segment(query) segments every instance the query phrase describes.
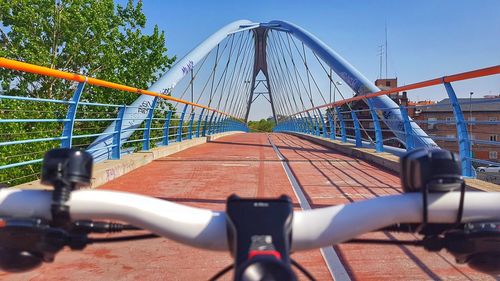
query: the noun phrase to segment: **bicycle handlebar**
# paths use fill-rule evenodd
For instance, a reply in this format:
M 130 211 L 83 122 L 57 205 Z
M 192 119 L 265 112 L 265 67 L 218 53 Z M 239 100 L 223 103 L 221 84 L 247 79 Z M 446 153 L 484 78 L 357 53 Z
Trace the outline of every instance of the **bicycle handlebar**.
M 73 192 L 67 204 L 70 208 L 70 212 L 72 220 L 91 219 L 103 219 L 123 221 L 165 237 L 190 246 L 212 250 L 223 251 L 228 250 L 226 223 L 226 216 L 225 212 L 192 207 L 146 196 L 122 192 L 99 190 L 79 190 Z M 380 197 L 348 204 L 294 212 L 292 227 L 292 249 L 296 251 L 319 248 L 344 242 L 362 234 L 400 223 L 422 223 L 422 196 L 419 192 L 405 194 Z M 0 216 L 9 217 L 37 217 L 50 219 L 51 191 L 5 189 L 0 191 Z M 500 220 L 500 192 L 466 192 L 462 222 L 468 222 L 492 220 Z M 457 216 L 457 209 L 460 192 L 447 192 L 449 193 L 429 194 L 428 204 L 429 223 L 454 223 Z

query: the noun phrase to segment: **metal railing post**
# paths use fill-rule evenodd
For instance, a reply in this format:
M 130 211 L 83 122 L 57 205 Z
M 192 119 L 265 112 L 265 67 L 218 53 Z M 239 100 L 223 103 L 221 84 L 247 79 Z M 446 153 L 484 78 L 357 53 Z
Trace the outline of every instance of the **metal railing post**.
M 194 120 L 195 114 L 193 109 L 193 112 L 191 112 L 190 120 L 188 130 L 188 139 L 192 139 L 192 131 L 193 127 L 192 129 L 194 122 Z
M 185 104 L 184 108 L 181 114 L 181 117 L 180 117 L 178 129 L 177 142 L 181 142 L 182 141 L 182 137 L 183 125 L 185 114 L 188 107 L 188 104 Z
M 120 107 L 119 107 L 117 119 L 115 123 L 115 131 L 113 135 L 113 144 L 112 142 L 113 147 L 112 148 L 111 159 L 120 159 L 121 157 L 121 135 L 123 119 L 125 110 L 126 110 L 126 106 L 124 105 Z
M 297 117 L 297 131 L 299 132 L 303 132 L 304 127 L 303 124 L 303 119 L 302 114 L 299 114 Z
M 219 114 L 218 118 L 215 120 L 217 120 L 215 124 L 215 128 L 214 132 L 215 134 L 220 133 L 221 128 L 221 124 L 222 114 Z
M 204 119 L 204 122 L 201 136 L 203 137 L 206 136 L 208 121 L 208 119 L 210 111 L 207 111 L 207 113 Z
M 376 152 L 383 152 L 383 134 L 382 134 L 380 122 L 376 111 L 374 108 L 370 99 L 366 99 L 369 106 L 372 119 L 374 125 L 375 135 L 375 148 Z
M 196 134 L 196 138 L 200 137 L 200 134 L 201 122 L 205 109 L 206 108 L 202 108 L 201 112 L 199 116 L 197 125 Z
M 75 91 L 69 104 L 67 113 L 66 118 L 69 121 L 65 121 L 62 133 L 61 147 L 66 148 L 72 148 L 72 142 L 74 125 L 78 104 L 86 82 L 80 82 L 77 87 Z
M 224 126 L 226 118 L 225 116 L 221 116 L 220 119 L 219 124 L 219 128 L 218 133 L 223 133 L 224 131 Z
M 403 126 L 405 134 L 406 150 L 409 151 L 415 148 L 414 140 L 414 136 L 413 132 L 409 118 L 407 110 L 404 106 L 400 106 L 400 110 L 403 122 Z
M 164 124 L 163 135 L 163 139 L 162 144 L 164 145 L 168 145 L 169 143 L 169 139 L 170 123 L 172 115 L 172 110 L 169 110 L 167 114 L 166 119 Z
M 301 113 L 301 118 L 302 128 L 301 132 L 307 134 L 308 132 L 308 121 L 307 116 L 302 116 L 302 115 Z
M 218 113 L 214 112 L 213 117 L 214 118 L 210 118 L 209 126 L 208 131 L 208 135 L 213 135 L 214 133 L 215 124 L 217 120 L 218 116 Z
M 208 125 L 206 129 L 206 133 L 209 135 L 213 134 L 212 133 L 212 123 L 214 116 L 216 112 L 214 111 L 213 111 L 210 117 L 210 119 L 208 123 Z
M 322 131 L 323 137 L 327 138 L 326 126 L 325 121 L 322 114 L 320 109 L 318 109 L 319 118 L 321 121 L 322 127 Z
M 326 112 L 329 124 L 330 132 L 329 136 L 331 140 L 335 140 L 336 139 L 335 132 L 333 124 L 333 118 L 332 118 L 330 110 L 327 109 Z
M 227 132 L 228 128 L 227 125 L 228 127 L 228 117 L 224 117 L 223 122 L 222 132 Z
M 450 102 L 453 108 L 454 115 L 456 122 L 457 137 L 459 145 L 459 155 L 461 160 L 462 168 L 462 175 L 464 176 L 471 177 L 475 176 L 475 172 L 473 168 L 471 163 L 472 153 L 471 148 L 470 141 L 467 129 L 467 125 L 460 105 L 457 98 L 454 90 L 451 84 L 447 82 L 443 82 L 450 99 Z
M 320 125 L 318 116 L 313 114 L 315 123 L 314 134 L 314 135 L 319 136 L 320 134 Z
M 341 134 L 341 140 L 343 143 L 347 142 L 347 138 L 345 124 L 342 114 L 339 107 L 336 107 L 336 111 L 338 119 L 339 119 Z
M 155 97 L 152 102 L 152 104 L 148 112 L 148 113 L 145 124 L 145 129 L 143 135 L 142 151 L 143 150 L 149 150 L 150 148 L 150 139 L 151 125 L 154 113 L 155 108 L 159 97 Z
M 307 112 L 308 117 L 310 124 L 308 126 L 308 130 L 307 134 L 313 134 L 314 126 L 314 124 L 311 116 L 309 112 Z
M 362 143 L 361 136 L 359 120 L 358 119 L 355 111 L 353 110 L 351 110 L 351 114 L 353 121 L 355 132 L 355 143 L 356 147 L 362 147 Z

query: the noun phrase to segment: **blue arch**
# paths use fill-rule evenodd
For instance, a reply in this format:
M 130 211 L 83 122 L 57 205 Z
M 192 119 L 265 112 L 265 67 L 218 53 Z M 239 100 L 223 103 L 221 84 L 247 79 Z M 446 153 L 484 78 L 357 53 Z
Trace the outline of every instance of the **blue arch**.
M 196 65 L 223 40 L 230 34 L 241 31 L 261 27 L 277 30 L 290 33 L 296 38 L 301 41 L 314 52 L 340 76 L 352 90 L 361 95 L 379 91 L 379 89 L 344 59 L 319 39 L 304 29 L 292 23 L 277 20 L 266 23 L 256 23 L 246 20 L 237 20 L 225 26 L 207 38 L 180 60 L 164 75 L 147 90 L 157 92 L 169 93 L 176 85 L 189 71 L 185 71 L 186 68 L 191 68 Z M 386 96 L 373 97 L 371 103 L 377 110 L 383 110 L 383 120 L 400 140 L 404 140 L 404 134 L 397 131 L 403 131 L 403 120 L 396 103 Z M 147 111 L 140 107 L 152 106 L 153 96 L 142 95 L 125 109 L 122 130 L 137 128 L 147 117 Z M 111 150 L 103 149 L 112 145 L 112 133 L 97 138 L 88 148 L 93 154 L 94 159 L 98 161 L 111 158 Z M 437 146 L 416 123 L 411 123 L 416 146 Z M 121 138 L 122 142 L 130 137 L 133 131 L 129 130 L 122 133 Z M 103 133 L 110 133 L 116 130 L 114 121 Z
M 263 25 L 269 28 L 290 33 L 296 38 L 308 47 L 327 64 L 331 67 L 334 72 L 355 92 L 359 95 L 365 95 L 371 93 L 381 91 L 376 86 L 337 53 L 322 41 L 306 30 L 290 22 L 275 20 Z M 382 111 L 382 119 L 400 140 L 405 140 L 403 117 L 402 116 L 398 106 L 392 99 L 387 96 L 372 97 L 370 105 L 374 107 L 373 109 Z M 437 146 L 433 140 L 414 122 L 411 122 L 412 135 L 415 136 L 414 142 L 416 147 L 423 146 Z

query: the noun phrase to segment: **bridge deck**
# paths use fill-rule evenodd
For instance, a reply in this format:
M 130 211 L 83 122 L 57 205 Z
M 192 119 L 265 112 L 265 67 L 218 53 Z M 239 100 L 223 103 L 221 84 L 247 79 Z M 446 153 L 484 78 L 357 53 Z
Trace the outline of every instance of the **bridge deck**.
M 264 197 L 288 194 L 298 203 L 280 161 L 268 140 L 267 134 L 251 134 L 228 136 L 157 160 L 105 185 L 100 188 L 140 193 L 194 206 L 223 210 L 226 197 L 232 193 L 248 197 L 259 196 Z M 55 263 L 46 265 L 32 272 L 14 275 L 0 274 L 0 278 L 7 277 L 11 280 L 159 280 L 206 280 L 232 261 L 227 253 L 211 252 L 188 247 L 163 239 L 90 246 L 83 252 L 65 252 L 57 256 Z M 401 192 L 397 175 L 365 162 L 354 159 L 296 137 L 283 134 L 272 134 L 271 139 L 287 159 L 312 208 L 355 201 Z M 442 279 L 465 280 L 495 280 L 490 277 L 475 272 L 464 266 L 455 265 L 451 256 L 445 253 L 427 253 L 420 249 L 401 246 L 382 246 L 345 244 L 334 248 L 352 280 L 437 280 Z M 295 253 L 294 258 L 308 269 L 319 281 L 332 279 L 319 250 Z M 381 234 L 365 235 L 372 238 L 411 239 L 410 235 Z

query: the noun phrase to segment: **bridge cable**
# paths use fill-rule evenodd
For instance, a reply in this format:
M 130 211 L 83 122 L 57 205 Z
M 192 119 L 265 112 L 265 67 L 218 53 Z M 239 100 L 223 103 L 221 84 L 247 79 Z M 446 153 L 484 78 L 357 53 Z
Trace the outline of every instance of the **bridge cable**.
M 292 88 L 291 93 L 295 96 L 293 89 L 293 87 L 295 87 L 303 108 L 306 108 L 303 101 L 299 81 L 300 76 L 298 74 L 298 69 L 296 68 L 295 61 L 293 58 L 293 56 L 290 51 L 291 49 L 290 47 L 288 48 L 284 48 L 288 51 L 287 52 L 290 57 L 291 62 L 294 67 L 294 69 L 293 67 L 295 79 L 292 79 L 292 77 L 290 73 L 290 67 L 288 67 L 287 59 L 283 55 L 283 61 L 285 65 L 285 68 L 284 68 L 287 72 L 287 77 L 288 77 L 287 81 L 292 81 L 290 82 L 296 81 L 293 83 L 288 82 L 288 86 Z M 277 33 L 277 38 L 275 41 L 282 44 L 280 46 L 283 54 L 283 41 L 280 35 L 280 33 Z M 301 79 L 301 82 L 305 90 L 305 85 Z M 283 69 L 282 65 L 280 69 Z M 277 41 L 280 40 L 281 38 L 281 41 Z M 276 48 L 279 46 L 275 47 Z
M 224 106 L 226 106 L 230 96 L 231 96 L 231 92 L 232 86 L 234 82 L 236 71 L 235 71 L 237 67 L 241 57 L 242 50 L 246 45 L 246 39 L 244 42 L 243 39 L 244 34 L 242 31 L 240 34 L 240 38 L 239 43 L 236 54 L 235 53 L 236 58 L 233 62 L 231 67 L 229 68 L 228 73 L 230 73 L 228 82 L 227 87 L 224 87 L 224 91 L 221 92 L 221 109 L 226 107 Z M 222 97 L 224 96 L 225 98 L 223 103 L 222 101 Z M 232 71 L 230 70 L 232 67 Z
M 291 93 L 292 98 L 295 105 L 295 112 L 300 111 L 299 106 L 295 97 L 294 85 L 296 88 L 296 84 L 294 82 L 292 86 L 293 79 L 290 73 L 290 68 L 288 65 L 288 61 L 283 56 L 283 60 L 285 67 L 287 76 L 286 74 L 286 76 L 290 93 Z M 306 108 L 305 107 L 305 106 L 302 107 Z M 303 101 L 302 104 L 303 105 Z
M 196 78 L 198 73 L 202 68 L 208 57 L 208 53 L 202 60 L 202 61 L 197 71 L 194 75 L 192 75 L 190 80 L 188 84 L 180 96 L 179 99 L 183 99 L 184 96 L 187 92 L 192 84 L 193 82 L 194 84 L 194 79 Z M 179 102 L 176 102 L 175 105 L 176 109 L 179 103 Z M 193 67 L 194 69 L 194 66 Z M 192 69 L 191 70 L 192 72 Z
M 371 143 L 374 143 L 374 141 L 368 133 L 362 122 L 359 122 L 360 127 L 367 137 L 368 139 Z M 331 75 L 329 75 L 322 63 L 315 53 L 313 52 L 314 55 L 321 66 L 327 75 L 330 81 L 330 85 L 333 83 Z M 342 93 L 338 87 L 334 84 L 335 88 L 336 88 L 343 99 L 345 99 L 344 95 Z M 348 103 L 346 103 L 348 107 L 352 112 L 353 110 L 350 104 Z M 366 100 L 364 100 L 365 102 L 366 104 Z M 326 104 L 326 101 L 325 102 Z
M 290 58 L 291 64 L 294 68 L 294 73 L 295 79 L 293 79 L 292 75 L 290 72 L 290 68 L 288 65 L 287 60 L 284 60 L 285 66 L 285 70 L 286 68 L 289 80 L 289 81 L 294 82 L 292 86 L 290 82 L 290 87 L 295 87 L 298 97 L 304 111 L 306 107 L 302 98 L 297 72 L 295 70 L 295 60 L 293 59 L 293 55 L 291 52 L 291 48 L 289 43 L 288 48 L 286 48 L 286 45 L 281 37 L 279 37 L 279 38 L 284 46 L 285 44 L 285 48 Z M 295 95 L 293 89 L 292 88 L 292 96 L 296 103 L 295 97 Z M 296 106 L 296 110 L 295 112 L 299 111 L 299 108 L 297 104 Z
M 238 52 L 236 61 L 235 61 L 233 69 L 232 78 L 230 79 L 230 83 L 228 88 L 227 91 L 228 92 L 223 108 L 225 112 L 228 107 L 228 103 L 231 97 L 231 104 L 237 94 L 234 90 L 235 90 L 235 88 L 238 84 L 238 82 L 241 78 L 241 71 L 243 66 L 246 61 L 247 56 L 248 52 L 247 51 L 251 42 L 248 45 L 248 36 L 245 36 L 246 37 L 242 44 L 243 44 Z M 241 56 L 241 60 L 239 63 L 239 68 L 238 66 L 238 62 L 240 58 Z M 241 32 L 242 36 L 244 36 L 244 32 Z M 238 67 L 238 73 L 235 72 Z
M 276 83 L 280 85 L 280 88 L 277 87 L 277 92 L 279 100 L 282 105 L 284 111 L 283 115 L 286 116 L 286 112 L 290 112 L 287 114 L 291 114 L 293 112 L 291 103 L 289 99 L 289 95 L 286 95 L 286 92 L 291 92 L 293 95 L 293 90 L 289 81 L 289 75 L 285 75 L 285 70 L 289 70 L 286 64 L 286 59 L 284 55 L 283 49 L 281 47 L 281 52 L 277 49 L 281 46 L 279 46 L 276 39 L 273 38 L 273 43 L 270 47 L 270 54 L 273 55 L 273 70 L 277 73 L 272 75 L 275 77 Z M 288 96 L 289 103 L 286 103 L 284 96 Z M 281 59 L 285 65 L 285 67 L 282 66 Z M 277 78 L 280 77 L 281 79 Z
M 304 58 L 303 58 L 301 53 L 299 49 L 294 40 L 291 40 L 296 50 L 304 65 L 304 66 L 307 73 L 307 65 Z M 305 90 L 306 90 L 306 95 L 307 93 L 310 100 L 312 107 L 315 107 L 312 98 L 312 94 L 308 89 L 310 90 L 310 84 L 309 87 L 306 87 L 305 83 L 301 82 L 305 85 L 303 85 Z M 308 81 L 309 79 L 309 74 L 308 76 Z M 300 80 L 302 81 L 302 79 Z M 300 79 L 300 76 L 299 77 Z
M 358 122 L 360 126 L 360 127 L 367 137 L 371 143 L 374 143 L 373 139 L 371 137 L 367 132 L 366 127 L 365 129 L 362 123 L 363 122 Z M 346 104 L 351 112 L 352 111 L 353 111 L 351 104 L 347 103 Z M 304 61 L 305 64 L 305 50 L 304 53 L 304 57 L 301 56 L 301 57 Z M 320 90 L 320 93 L 325 103 L 326 103 L 326 101 L 323 96 Z M 339 90 L 339 92 L 344 100 L 345 98 L 341 93 Z M 304 43 L 302 43 L 303 49 L 304 50 Z M 295 44 L 295 46 L 297 49 L 298 51 L 298 48 Z M 326 71 L 324 68 L 324 67 L 322 68 Z M 349 119 L 351 118 L 353 117 L 349 117 Z M 352 120 L 353 122 L 355 121 L 353 120 Z M 320 64 L 322 65 L 321 62 Z M 307 70 L 307 65 L 306 68 Z M 327 75 L 328 77 L 328 72 Z M 314 76 L 313 79 L 314 81 Z M 317 87 L 317 84 L 316 85 Z M 314 105 L 313 106 L 314 108 Z
M 283 47 L 279 41 L 278 42 L 277 47 L 279 47 L 280 48 L 281 58 L 283 62 L 284 68 L 278 60 L 281 69 L 284 81 L 284 85 L 286 88 L 284 89 L 284 93 L 288 101 L 290 114 L 294 112 L 292 101 L 290 99 L 290 94 L 292 95 L 292 98 L 294 102 L 296 110 L 298 109 L 298 106 L 296 102 L 292 84 L 290 81 L 291 81 L 291 77 L 290 72 L 285 54 L 284 50 L 283 52 Z
M 246 110 L 248 106 L 244 106 L 244 102 L 248 100 L 249 95 L 249 91 L 246 89 L 251 87 L 249 80 L 252 74 L 253 76 L 252 68 L 254 59 L 253 55 L 254 51 L 252 47 L 253 46 L 253 32 L 249 31 L 249 35 L 252 39 L 250 42 L 248 50 L 248 57 L 243 67 L 243 71 L 240 71 L 240 75 L 241 79 L 239 79 L 239 83 L 235 89 L 236 99 L 232 100 L 229 106 L 230 112 L 235 112 L 235 116 L 240 116 L 240 114 L 243 114 L 243 110 L 247 111 Z
M 291 60 L 294 62 L 292 64 L 294 68 L 294 71 L 296 80 L 301 82 L 300 85 L 302 85 L 302 86 L 306 92 L 306 94 L 308 94 L 306 85 L 302 78 L 299 74 L 299 72 L 296 62 L 295 64 L 295 60 Z M 301 58 L 300 50 L 299 52 L 299 50 L 295 43 L 292 38 L 292 40 L 288 40 L 289 46 L 289 50 L 290 50 L 289 54 L 293 57 L 290 41 L 293 43 L 294 43 L 295 49 Z M 301 98 L 302 103 L 304 104 L 303 101 L 303 99 Z M 300 94 L 303 92 L 299 91 Z M 302 97 L 302 94 L 301 96 Z
M 238 100 L 242 98 L 240 91 L 241 80 L 245 78 L 245 71 L 248 64 L 248 50 L 251 45 L 251 40 L 248 40 L 248 44 L 246 38 L 241 61 L 239 65 L 238 72 L 236 76 L 233 80 L 228 90 L 229 93 L 224 105 L 225 110 L 228 109 L 228 111 L 237 113 L 234 107 L 235 99 Z
M 217 94 L 217 92 L 221 83 L 225 84 L 224 83 L 223 80 L 225 80 L 227 72 L 228 67 L 231 60 L 232 53 L 233 51 L 234 39 L 234 35 L 231 35 L 231 42 L 229 51 L 227 59 L 227 61 L 219 79 L 214 90 L 214 96 L 212 97 L 216 98 Z M 215 107 L 218 108 L 220 103 L 220 98 L 218 103 L 219 104 Z
M 200 101 L 209 83 L 211 83 L 211 88 L 213 91 L 213 84 L 216 74 L 216 72 L 217 66 L 222 57 L 221 55 L 219 58 L 219 53 L 220 43 L 218 43 L 216 48 L 216 52 L 213 66 L 210 74 L 206 81 L 198 98 L 197 103 Z M 209 100 L 208 104 L 211 104 L 213 92 L 212 94 L 212 90 L 209 95 Z M 226 40 L 226 43 L 222 51 L 222 55 L 223 54 L 228 44 L 228 40 Z
M 268 72 L 271 86 L 271 90 L 274 94 L 274 98 L 273 103 L 274 101 L 276 105 L 274 109 L 278 111 L 280 115 L 284 115 L 282 102 L 281 101 L 281 84 L 279 79 L 279 75 L 275 75 L 275 69 L 276 69 L 274 56 L 273 51 L 272 44 L 269 44 L 269 50 L 267 53 L 269 54 L 268 65 Z M 268 43 L 271 43 L 270 39 Z
M 238 73 L 237 81 L 231 90 L 233 94 L 231 100 L 229 104 L 229 109 L 232 113 L 234 111 L 240 117 L 241 112 L 246 109 L 243 102 L 247 100 L 249 93 L 245 90 L 247 86 L 245 82 L 251 74 L 251 70 L 250 70 L 253 65 L 253 50 L 252 46 L 254 46 L 253 37 L 250 30 L 248 33 L 250 38 L 249 43 L 246 47 L 244 56 L 240 65 L 240 69 Z
M 280 61 L 274 58 L 268 61 L 272 64 L 268 64 L 268 70 L 270 78 L 270 83 L 272 86 L 272 90 L 274 94 L 274 100 L 272 101 L 276 103 L 275 109 L 276 107 L 278 110 L 280 115 L 286 116 L 287 112 L 286 106 L 283 100 L 283 95 L 285 84 L 283 80 L 283 75 L 279 74 L 278 64 L 280 67 Z M 269 53 L 272 54 L 272 47 Z M 276 60 L 278 63 L 277 65 L 275 64 Z
M 327 102 L 321 90 L 318 85 L 314 76 L 310 70 L 308 65 L 307 64 L 305 49 L 303 42 L 302 44 L 304 55 L 304 63 L 305 63 L 307 67 L 306 66 L 307 71 L 310 75 L 313 82 L 316 87 L 324 103 L 326 104 Z M 313 54 L 315 53 L 311 51 Z M 311 92 L 312 94 L 312 91 Z

